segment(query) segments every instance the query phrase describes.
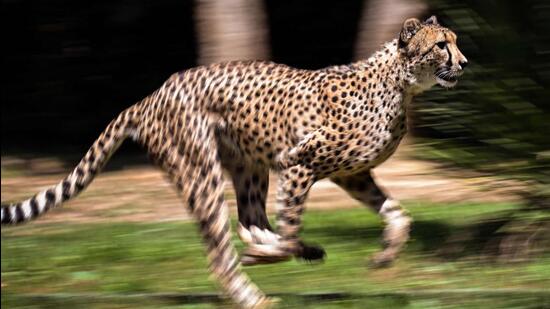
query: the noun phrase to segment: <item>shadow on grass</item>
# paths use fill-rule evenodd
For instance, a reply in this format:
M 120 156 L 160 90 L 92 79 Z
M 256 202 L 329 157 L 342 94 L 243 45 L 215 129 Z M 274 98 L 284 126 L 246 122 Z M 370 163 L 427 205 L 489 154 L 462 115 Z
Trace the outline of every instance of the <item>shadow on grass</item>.
M 307 233 L 326 240 L 330 241 L 348 243 L 354 243 L 360 246 L 372 246 L 372 244 L 381 244 L 383 231 L 382 227 L 367 227 L 347 226 L 339 225 L 339 226 L 307 228 Z M 413 250 L 419 250 L 423 252 L 436 252 L 450 237 L 456 228 L 451 225 L 441 221 L 415 221 L 411 230 L 411 240 L 409 247 Z
M 438 256 L 446 260 L 453 260 L 470 257 L 487 262 L 525 262 L 534 258 L 550 252 L 550 220 L 547 215 L 539 218 L 531 218 L 522 210 L 496 214 L 473 223 L 460 227 L 444 242 L 442 247 L 437 252 Z
M 279 300 L 277 308 L 424 308 L 432 306 L 450 308 L 475 308 L 486 307 L 490 304 L 492 308 L 546 308 L 550 300 L 550 294 L 543 291 L 522 291 L 504 290 L 500 291 L 434 290 L 422 291 L 399 291 L 384 293 L 308 293 L 304 294 L 296 293 L 284 293 L 269 295 Z M 12 303 L 15 307 L 36 308 L 120 308 L 124 307 L 155 308 L 180 307 L 182 304 L 186 308 L 235 308 L 226 297 L 216 293 L 196 294 L 159 293 L 139 294 L 93 294 L 42 294 L 8 295 L 3 298 L 3 304 Z
M 445 221 L 431 220 L 418 220 L 413 223 L 410 234 L 411 238 L 406 250 L 413 253 L 427 254 L 445 261 L 452 261 L 464 258 L 471 258 L 482 261 L 491 262 L 507 260 L 512 261 L 521 261 L 526 260 L 532 256 L 547 253 L 550 246 L 550 241 L 547 233 L 550 229 L 550 223 L 547 218 L 529 221 L 518 218 L 518 211 L 507 211 L 492 214 L 479 219 L 472 223 L 462 224 L 452 224 Z M 383 231 L 382 227 L 347 225 L 336 225 L 329 228 L 322 226 L 307 229 L 307 234 L 314 235 L 323 241 L 349 243 L 362 247 L 370 246 L 381 243 Z

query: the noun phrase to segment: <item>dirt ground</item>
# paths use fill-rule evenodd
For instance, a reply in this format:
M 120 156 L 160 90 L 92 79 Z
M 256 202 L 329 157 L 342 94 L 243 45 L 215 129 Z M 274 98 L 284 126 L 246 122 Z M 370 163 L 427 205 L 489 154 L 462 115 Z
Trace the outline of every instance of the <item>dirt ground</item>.
M 171 186 L 164 177 L 161 171 L 152 166 L 142 165 L 101 173 L 83 194 L 38 220 L 39 223 L 63 222 L 67 223 L 84 222 L 143 222 L 188 219 L 187 211 Z M 434 163 L 414 159 L 409 155 L 413 149 L 409 144 L 405 143 L 392 158 L 374 170 L 379 183 L 393 196 L 401 200 L 410 201 L 417 200 L 439 202 L 500 201 L 515 200 L 506 188 L 492 188 L 489 192 L 486 185 L 492 182 L 486 178 L 468 175 L 463 171 L 452 171 L 442 168 Z M 2 168 L 1 193 L 3 202 L 26 198 L 38 191 L 44 189 L 60 180 L 69 170 L 60 167 L 55 161 L 40 159 L 24 163 L 33 168 L 33 172 L 20 175 L 6 172 L 10 163 L 21 159 L 2 157 Z M 308 209 L 335 207 L 361 207 L 359 203 L 351 198 L 337 186 L 328 180 L 322 180 L 312 188 L 307 203 Z M 271 175 L 267 209 L 272 213 L 275 209 L 274 200 L 276 175 Z M 236 204 L 230 181 L 226 181 L 226 197 L 231 208 L 234 212 Z

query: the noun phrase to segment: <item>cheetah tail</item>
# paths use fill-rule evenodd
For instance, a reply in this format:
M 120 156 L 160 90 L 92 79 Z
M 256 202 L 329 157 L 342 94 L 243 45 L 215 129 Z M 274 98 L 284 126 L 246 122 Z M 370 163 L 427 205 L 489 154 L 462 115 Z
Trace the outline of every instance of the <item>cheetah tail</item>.
M 57 184 L 42 191 L 30 198 L 21 202 L 4 205 L 1 205 L 1 225 L 16 224 L 22 223 L 33 219 L 48 211 L 48 210 L 77 195 L 86 188 L 122 142 L 135 130 L 135 120 L 136 114 L 135 107 L 131 107 L 123 112 L 115 119 L 110 123 L 106 129 L 93 144 L 72 172 L 65 178 Z

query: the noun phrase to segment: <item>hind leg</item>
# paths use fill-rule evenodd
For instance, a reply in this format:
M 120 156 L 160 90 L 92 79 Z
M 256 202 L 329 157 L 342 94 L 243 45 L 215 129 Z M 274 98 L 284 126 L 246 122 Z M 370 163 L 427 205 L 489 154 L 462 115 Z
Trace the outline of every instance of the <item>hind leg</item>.
M 239 222 L 237 231 L 240 238 L 246 245 L 276 243 L 280 237 L 273 232 L 266 213 L 266 201 L 269 183 L 269 168 L 261 163 L 248 161 L 226 130 L 223 125 L 218 125 L 215 131 L 215 135 L 217 140 L 223 167 L 228 171 L 231 177 L 237 201 Z
M 405 210 L 401 207 L 399 201 L 393 199 L 383 192 L 375 182 L 370 170 L 350 176 L 332 178 L 333 181 L 344 189 L 354 198 L 362 202 L 380 215 L 386 225 L 384 231 L 384 249 L 373 257 L 371 261 L 373 266 L 379 267 L 391 264 L 395 259 L 408 239 L 409 235 L 410 225 L 412 220 Z
M 202 119 L 193 119 L 193 127 L 186 128 L 184 127 L 177 138 L 165 134 L 161 137 L 157 136 L 148 140 L 149 149 L 168 173 L 172 182 L 176 185 L 178 192 L 187 203 L 191 212 L 200 225 L 200 231 L 206 246 L 210 269 L 224 290 L 241 308 L 263 308 L 270 302 L 265 296 L 250 280 L 242 271 L 236 251 L 231 241 L 231 234 L 229 221 L 228 210 L 223 194 L 223 177 L 221 164 L 219 160 L 215 142 L 211 135 L 208 123 Z
M 266 200 L 269 178 L 269 174 L 268 169 L 262 166 L 253 167 L 249 165 L 239 163 L 229 166 L 225 165 L 231 175 L 237 200 L 238 208 L 239 223 L 237 232 L 242 241 L 249 246 L 260 245 L 269 246 L 273 247 L 278 245 L 281 237 L 274 233 L 266 214 Z M 289 259 L 291 257 L 286 255 L 284 256 L 265 256 L 262 263 L 273 263 Z M 243 258 L 242 262 L 246 265 L 250 264 L 248 259 Z
M 277 195 L 277 231 L 278 237 L 277 241 L 269 243 L 254 243 L 250 244 L 243 254 L 242 260 L 243 264 L 248 265 L 267 263 L 271 263 L 288 259 L 294 256 L 308 260 L 318 260 L 324 258 L 325 254 L 323 248 L 307 245 L 299 239 L 298 234 L 301 228 L 301 216 L 304 210 L 304 203 L 308 193 L 315 180 L 312 172 L 309 168 L 299 165 L 280 171 Z
M 218 164 L 214 164 L 213 169 L 199 182 L 195 181 L 196 189 L 190 195 L 188 199 L 191 210 L 194 216 L 200 225 L 200 230 L 207 247 L 207 253 L 211 271 L 215 275 L 226 292 L 236 303 L 246 308 L 256 308 L 267 302 L 267 300 L 263 293 L 254 285 L 246 275 L 241 272 L 240 265 L 237 253 L 231 241 L 231 234 L 229 221 L 228 208 L 223 197 L 223 182 L 221 169 Z
M 263 167 L 252 167 L 242 164 L 237 164 L 228 169 L 231 175 L 237 201 L 239 222 L 241 226 L 249 230 L 254 226 L 259 229 L 272 231 L 271 227 L 266 214 L 266 201 L 269 179 L 268 169 Z

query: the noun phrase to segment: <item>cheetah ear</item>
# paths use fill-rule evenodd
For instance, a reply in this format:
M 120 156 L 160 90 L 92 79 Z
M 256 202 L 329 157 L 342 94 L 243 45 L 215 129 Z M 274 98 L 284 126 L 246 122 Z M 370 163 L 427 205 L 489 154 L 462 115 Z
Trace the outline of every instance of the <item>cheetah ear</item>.
M 435 15 L 432 15 L 432 16 L 425 20 L 424 23 L 426 25 L 439 25 L 439 24 Z
M 410 40 L 422 26 L 421 22 L 418 19 L 414 18 L 410 18 L 405 21 L 401 30 L 399 40 L 400 38 L 400 45 L 403 46 L 407 45 Z

